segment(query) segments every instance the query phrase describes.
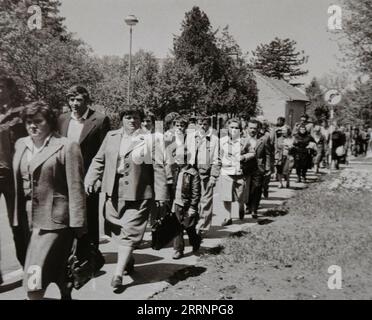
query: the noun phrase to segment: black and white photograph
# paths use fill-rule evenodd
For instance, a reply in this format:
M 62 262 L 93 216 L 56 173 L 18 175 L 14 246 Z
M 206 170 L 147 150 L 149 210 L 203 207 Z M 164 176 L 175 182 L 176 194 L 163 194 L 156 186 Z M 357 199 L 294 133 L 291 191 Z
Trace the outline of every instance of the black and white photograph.
M 237 315 L 236 301 L 246 300 L 372 300 L 372 1 L 365 0 L 0 0 L 0 300 L 102 300 L 141 301 L 133 312 L 139 316 L 175 317 L 179 315 Z

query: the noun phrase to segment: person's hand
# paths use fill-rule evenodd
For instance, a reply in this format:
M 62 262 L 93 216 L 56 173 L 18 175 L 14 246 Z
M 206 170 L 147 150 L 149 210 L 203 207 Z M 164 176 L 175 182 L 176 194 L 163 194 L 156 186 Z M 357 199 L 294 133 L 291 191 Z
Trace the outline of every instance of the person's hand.
M 76 238 L 80 238 L 86 234 L 87 232 L 86 228 L 82 227 L 76 227 L 78 228 L 73 228 L 74 232 Z
M 214 177 L 210 177 L 210 179 L 208 185 L 210 188 L 214 188 L 216 184 L 216 178 Z
M 164 207 L 168 205 L 168 201 L 161 200 L 157 200 L 159 201 L 156 201 L 157 207 Z
M 90 185 L 88 186 L 87 184 L 85 187 L 85 191 L 87 195 L 90 195 L 94 193 L 94 186 Z
M 246 155 L 241 156 L 240 161 L 247 161 L 253 159 L 255 157 L 255 153 L 253 152 L 249 152 L 245 154 Z
M 190 207 L 187 211 L 186 215 L 190 218 L 195 216 L 197 215 L 197 211 L 195 209 L 191 208 Z
M 265 170 L 265 171 L 264 175 L 267 176 L 271 176 L 271 170 Z

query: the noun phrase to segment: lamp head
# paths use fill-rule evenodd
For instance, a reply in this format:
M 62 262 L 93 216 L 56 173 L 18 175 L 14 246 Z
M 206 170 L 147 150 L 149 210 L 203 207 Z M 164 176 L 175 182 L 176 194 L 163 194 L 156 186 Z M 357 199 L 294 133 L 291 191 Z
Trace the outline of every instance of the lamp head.
M 129 15 L 124 19 L 127 25 L 132 26 L 136 25 L 139 21 L 134 15 Z

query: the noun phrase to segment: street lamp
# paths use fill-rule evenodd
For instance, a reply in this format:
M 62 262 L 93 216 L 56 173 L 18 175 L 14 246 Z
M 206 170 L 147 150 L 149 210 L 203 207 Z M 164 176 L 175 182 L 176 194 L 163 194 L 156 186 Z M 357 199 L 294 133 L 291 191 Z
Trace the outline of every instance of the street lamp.
M 124 19 L 126 24 L 130 27 L 130 39 L 129 58 L 129 74 L 128 85 L 127 100 L 127 104 L 130 105 L 130 94 L 131 86 L 132 68 L 131 66 L 132 62 L 131 63 L 132 56 L 132 26 L 134 26 L 137 24 L 139 20 L 133 15 L 129 15 Z

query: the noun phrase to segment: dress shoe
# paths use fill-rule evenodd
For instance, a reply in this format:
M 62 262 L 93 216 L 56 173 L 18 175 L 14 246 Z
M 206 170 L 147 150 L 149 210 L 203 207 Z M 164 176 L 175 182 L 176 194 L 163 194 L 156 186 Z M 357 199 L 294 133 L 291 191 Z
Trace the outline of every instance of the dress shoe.
M 111 282 L 111 286 L 116 289 L 122 286 L 122 276 L 118 275 L 114 275 Z
M 243 220 L 245 215 L 245 211 L 244 210 L 240 210 L 242 211 L 239 211 L 239 219 L 242 220 Z
M 221 224 L 221 226 L 227 226 L 232 224 L 232 219 L 225 219 Z
M 253 212 L 252 215 L 253 220 L 254 219 L 258 219 L 258 217 L 257 212 Z
M 184 256 L 183 252 L 179 251 L 175 251 L 175 252 L 172 257 L 172 258 L 176 260 L 180 259 Z

